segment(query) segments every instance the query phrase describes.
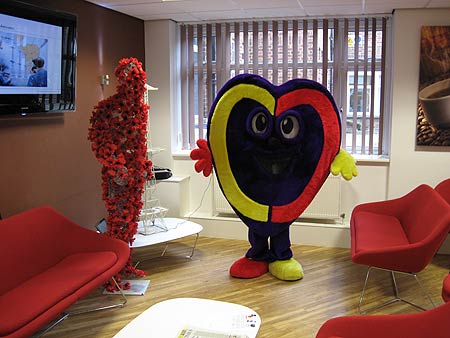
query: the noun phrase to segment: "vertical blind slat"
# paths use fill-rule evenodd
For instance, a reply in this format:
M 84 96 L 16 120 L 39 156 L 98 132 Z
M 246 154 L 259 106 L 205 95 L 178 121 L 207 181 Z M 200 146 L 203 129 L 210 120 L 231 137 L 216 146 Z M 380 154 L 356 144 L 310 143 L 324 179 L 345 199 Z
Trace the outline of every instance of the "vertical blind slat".
M 198 56 L 197 61 L 197 71 L 198 81 L 197 102 L 198 106 L 197 119 L 197 125 L 200 126 L 200 120 L 204 113 L 205 107 L 205 99 L 206 95 L 205 88 L 205 80 L 203 63 L 204 57 L 203 29 L 203 25 L 199 24 L 197 27 Z
M 194 91 L 194 87 L 189 85 L 189 134 L 188 132 L 189 138 L 189 145 L 192 150 L 195 144 L 195 106 L 194 102 L 195 98 Z M 195 80 L 195 71 L 194 48 L 190 47 L 188 51 L 188 81 L 193 84 L 195 83 L 194 78 Z M 188 45 L 193 47 L 194 42 L 194 28 L 192 25 L 188 25 Z
M 186 111 L 188 107 L 188 97 L 189 99 L 188 90 L 189 87 L 188 82 L 188 74 L 187 76 L 188 68 L 188 57 L 187 26 L 183 25 L 185 26 L 181 26 L 180 33 L 181 65 L 180 69 L 181 85 L 181 103 L 182 111 Z M 189 114 L 182 114 L 181 117 L 182 141 L 182 147 L 184 148 L 188 147 L 189 143 L 189 132 L 188 134 L 189 127 L 188 118 Z
M 223 49 L 224 44 L 222 40 L 222 24 L 220 23 L 216 23 L 216 31 L 215 29 L 216 35 L 216 66 L 215 70 L 217 87 L 218 88 L 222 87 L 225 81 L 224 80 L 225 76 L 223 67 L 224 53 L 223 54 L 224 47 Z M 214 93 L 214 95 L 216 94 L 218 93 Z
M 303 32 L 302 30 L 303 38 L 303 42 L 302 46 L 303 48 L 303 60 L 302 58 L 303 66 L 303 71 L 302 78 L 307 78 L 308 55 L 308 22 L 307 20 L 303 20 Z
M 346 128 L 347 124 L 347 115 L 348 109 L 345 91 L 347 87 L 347 80 L 348 58 L 348 43 L 344 43 L 349 40 L 348 39 L 349 24 L 347 19 L 344 19 L 343 24 L 343 30 L 341 36 L 341 53 L 339 59 L 342 60 L 342 67 L 340 63 L 339 66 L 343 69 L 339 69 L 340 73 L 339 76 L 340 80 L 339 82 L 340 90 L 339 95 L 341 103 L 342 113 L 342 120 L 344 126 L 342 143 L 344 148 L 347 148 Z
M 326 87 L 331 91 L 331 88 L 329 88 L 328 83 L 328 42 L 329 38 L 328 31 L 328 20 L 324 18 L 323 23 L 323 46 L 322 67 L 322 74 L 323 72 L 322 84 Z
M 369 19 L 365 18 L 364 23 L 364 40 L 363 38 L 364 46 L 364 55 L 362 59 L 363 61 L 363 82 L 362 111 L 362 117 L 361 128 L 362 132 L 361 134 L 362 138 L 361 143 L 361 153 L 364 154 L 366 153 L 366 140 L 367 118 L 367 106 L 368 74 L 368 43 L 369 39 L 368 20 Z
M 317 78 L 318 72 L 318 67 L 317 63 L 318 59 L 318 38 L 317 40 L 318 32 L 318 23 L 316 19 L 314 19 L 313 22 L 313 71 L 312 78 L 315 82 L 319 79 Z
M 268 77 L 268 30 L 269 30 L 268 23 L 269 22 L 265 21 L 263 23 L 263 77 L 267 79 Z
M 213 41 L 212 43 L 213 38 L 212 33 L 212 24 L 206 24 L 206 39 L 205 37 L 206 45 L 206 75 L 205 84 L 206 96 L 205 109 L 203 110 L 203 114 L 199 115 L 199 120 L 198 122 L 199 134 L 202 139 L 204 134 L 203 128 L 204 124 L 204 119 L 206 118 L 213 100 L 212 83 L 213 83 L 212 78 L 212 47 Z
M 293 49 L 292 53 L 293 57 L 293 78 L 298 78 L 298 20 L 294 20 L 293 23 L 293 34 L 292 32 L 293 38 Z
M 352 136 L 352 152 L 354 153 L 356 149 L 357 141 L 357 129 L 358 107 L 358 91 L 359 69 L 359 19 L 355 19 L 354 23 L 355 27 L 354 41 L 353 62 L 354 85 L 353 88 L 354 89 L 353 94 L 353 103 L 352 108 L 353 112 L 352 121 L 352 127 L 353 131 Z
M 283 68 L 283 83 L 287 81 L 288 79 L 288 53 L 289 27 L 289 23 L 286 19 L 283 22 L 283 64 L 282 62 Z
M 274 84 L 278 84 L 278 64 L 279 48 L 278 21 L 273 21 L 272 24 L 272 36 L 273 46 L 272 50 L 273 56 L 272 54 L 273 60 L 273 65 L 272 69 L 273 69 L 272 77 L 272 81 Z
M 384 132 L 382 127 L 384 122 L 384 112 L 385 82 L 386 54 L 386 38 L 387 20 L 384 16 L 382 19 L 382 42 L 381 65 L 381 88 L 380 109 L 379 126 L 378 155 L 382 155 L 383 143 L 383 132 Z
M 249 49 L 249 35 L 248 24 L 249 23 L 245 22 L 243 24 L 243 49 L 244 69 L 244 73 L 248 73 L 248 69 Z
M 376 58 L 376 35 L 377 23 L 376 18 L 372 18 L 372 49 L 371 58 L 372 62 L 371 63 L 371 75 L 372 73 L 371 82 L 371 87 L 372 89 L 371 94 L 370 117 L 370 122 L 369 131 L 370 129 L 369 138 L 369 154 L 373 154 L 374 143 L 374 139 L 373 135 L 375 124 L 374 126 L 375 120 L 375 89 L 374 91 L 375 85 L 375 80 L 376 64 L 374 61 Z
M 226 23 L 225 26 L 225 45 L 226 47 L 224 53 L 225 51 L 225 61 L 226 79 L 224 79 L 224 83 L 230 76 L 231 66 L 231 27 L 230 23 Z
M 253 22 L 253 70 L 253 74 L 258 74 L 259 60 L 259 41 L 258 37 L 259 35 L 258 22 Z
M 235 47 L 235 75 L 238 75 L 240 70 L 240 33 L 239 24 L 237 21 L 234 25 L 234 29 Z
M 342 105 L 338 91 L 339 87 L 339 74 L 340 64 L 337 63 L 337 61 L 342 52 L 339 48 L 340 46 L 339 41 L 340 35 L 339 20 L 335 18 L 333 23 L 334 45 L 334 52 L 332 56 L 333 68 L 333 80 L 332 93 L 336 99 L 338 99 L 337 103 L 339 108 L 342 108 Z

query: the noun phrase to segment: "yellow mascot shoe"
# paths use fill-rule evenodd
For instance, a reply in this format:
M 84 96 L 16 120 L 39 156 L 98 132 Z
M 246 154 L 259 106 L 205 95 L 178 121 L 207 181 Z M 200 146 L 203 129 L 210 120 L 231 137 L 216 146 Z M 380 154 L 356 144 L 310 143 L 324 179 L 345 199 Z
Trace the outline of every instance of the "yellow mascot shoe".
M 272 275 L 281 280 L 292 281 L 299 280 L 303 278 L 304 274 L 303 269 L 300 263 L 293 258 L 288 259 L 290 260 L 285 260 L 275 261 L 269 264 L 269 271 Z

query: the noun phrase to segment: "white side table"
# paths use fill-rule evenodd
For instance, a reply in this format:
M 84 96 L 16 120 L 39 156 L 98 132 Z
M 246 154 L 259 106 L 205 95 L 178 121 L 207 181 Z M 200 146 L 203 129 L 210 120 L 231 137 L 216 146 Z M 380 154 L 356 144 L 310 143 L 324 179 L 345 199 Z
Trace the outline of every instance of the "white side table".
M 167 228 L 167 230 L 165 230 L 147 235 L 142 234 L 138 231 L 135 236 L 135 240 L 131 246 L 131 248 L 138 248 L 162 243 L 166 243 L 174 240 L 193 235 L 196 235 L 194 244 L 192 248 L 191 254 L 186 257 L 190 258 L 193 256 L 197 241 L 200 233 L 203 229 L 201 225 L 194 222 L 178 218 L 163 218 L 164 224 Z M 167 248 L 167 244 L 164 250 L 160 256 L 163 256 Z M 138 228 L 143 226 L 141 221 L 139 223 Z
M 253 310 L 247 307 L 237 304 L 206 299 L 194 298 L 176 298 L 157 303 L 149 308 L 133 320 L 114 336 L 114 338 L 133 338 L 138 337 L 161 338 L 177 338 L 184 328 L 194 328 L 200 331 L 211 331 L 217 334 L 216 336 L 212 335 L 199 335 L 198 337 L 209 337 L 226 338 L 236 336 L 240 338 L 242 337 L 255 338 L 259 329 L 261 322 L 259 315 Z

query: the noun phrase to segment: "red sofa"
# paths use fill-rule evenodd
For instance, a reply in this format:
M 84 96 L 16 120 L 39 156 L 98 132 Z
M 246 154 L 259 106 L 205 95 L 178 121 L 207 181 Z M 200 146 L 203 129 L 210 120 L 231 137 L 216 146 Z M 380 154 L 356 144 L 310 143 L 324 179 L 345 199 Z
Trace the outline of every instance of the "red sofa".
M 77 225 L 50 207 L 39 207 L 5 219 L 0 221 L 0 336 L 9 338 L 28 337 L 52 321 L 78 300 L 106 282 L 121 270 L 129 258 L 130 250 L 127 243 L 95 232 Z

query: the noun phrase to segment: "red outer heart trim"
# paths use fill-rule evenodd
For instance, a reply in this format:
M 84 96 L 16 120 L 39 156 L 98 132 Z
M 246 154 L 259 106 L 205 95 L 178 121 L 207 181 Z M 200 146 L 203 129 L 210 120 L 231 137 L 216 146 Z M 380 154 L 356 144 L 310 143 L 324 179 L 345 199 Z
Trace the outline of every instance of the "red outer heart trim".
M 287 93 L 278 99 L 276 111 L 276 116 L 289 109 L 302 104 L 310 105 L 318 112 L 323 124 L 324 136 L 324 146 L 318 163 L 314 173 L 310 181 L 301 194 L 293 201 L 285 205 L 272 207 L 272 215 L 271 220 L 276 223 L 290 222 L 300 216 L 313 199 L 329 175 L 331 163 L 338 152 L 340 148 L 341 129 L 340 125 L 339 116 L 333 104 L 327 96 L 320 91 L 313 89 L 300 89 Z

